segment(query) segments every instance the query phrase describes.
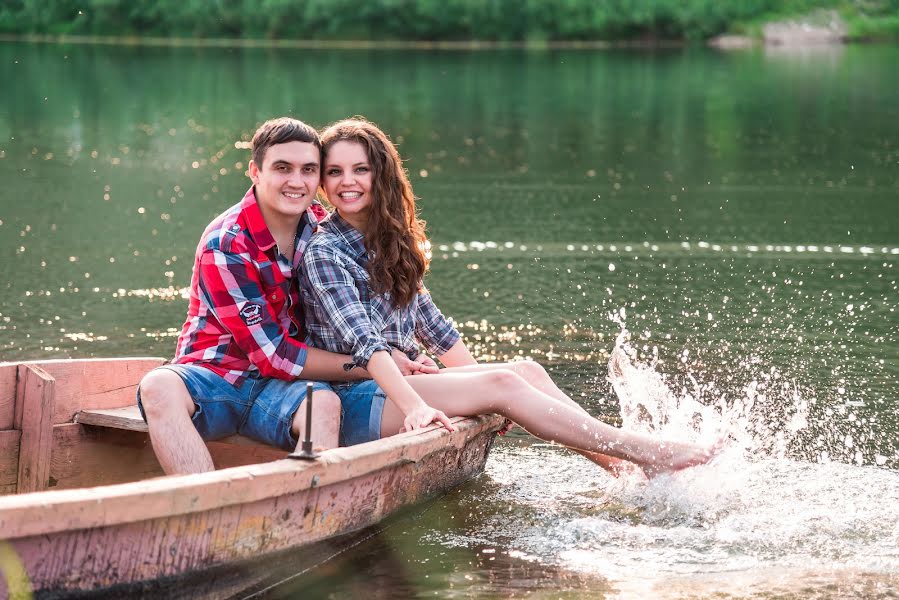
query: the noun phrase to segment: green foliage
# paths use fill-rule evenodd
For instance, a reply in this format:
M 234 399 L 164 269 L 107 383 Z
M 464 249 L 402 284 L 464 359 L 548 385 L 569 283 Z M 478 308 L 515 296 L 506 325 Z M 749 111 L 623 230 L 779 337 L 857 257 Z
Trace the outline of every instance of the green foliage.
M 0 0 L 0 31 L 24 33 L 54 33 L 302 39 L 447 40 L 542 41 L 647 38 L 703 38 L 775 16 L 808 12 L 820 8 L 840 8 L 856 31 L 894 30 L 899 16 L 899 0 L 461 0 L 200 0 Z
M 865 16 L 852 18 L 848 19 L 849 37 L 853 39 L 875 41 L 899 41 L 899 11 L 895 14 L 882 16 L 874 18 Z

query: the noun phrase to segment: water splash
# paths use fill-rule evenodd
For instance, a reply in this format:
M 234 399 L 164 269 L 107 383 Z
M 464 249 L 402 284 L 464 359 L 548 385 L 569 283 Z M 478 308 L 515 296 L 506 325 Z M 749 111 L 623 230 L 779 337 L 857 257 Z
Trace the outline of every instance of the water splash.
M 899 474 L 896 470 L 831 461 L 807 460 L 808 434 L 816 424 L 814 390 L 750 357 L 736 368 L 755 368 L 747 384 L 733 390 L 722 389 L 689 368 L 682 380 L 660 373 L 657 352 L 643 359 L 630 343 L 623 310 L 614 316 L 622 328 L 608 362 L 608 378 L 619 400 L 623 427 L 682 440 L 707 441 L 723 429 L 730 433 L 734 442 L 710 464 L 651 479 L 616 479 L 560 448 L 545 444 L 499 445 L 486 466 L 492 487 L 475 495 L 477 504 L 508 507 L 462 532 L 433 533 L 428 540 L 444 545 L 475 547 L 487 544 L 509 557 L 526 556 L 557 569 L 596 579 L 584 587 L 610 597 L 881 597 L 899 582 Z M 510 512 L 518 525 L 509 528 Z
M 723 432 L 728 433 L 736 445 L 755 455 L 782 457 L 788 456 L 790 447 L 800 439 L 800 433 L 809 426 L 809 408 L 816 400 L 794 380 L 781 375 L 775 367 L 757 374 L 737 393 L 729 393 L 719 388 L 714 381 L 701 382 L 688 370 L 680 393 L 674 393 L 671 382 L 656 368 L 658 352 L 653 348 L 653 359 L 647 364 L 638 361 L 636 350 L 630 345 L 630 333 L 623 323 L 623 312 L 612 317 L 622 326 L 608 363 L 608 377 L 619 402 L 622 425 L 626 429 L 664 436 L 671 439 L 711 444 Z M 688 350 L 683 350 L 682 360 L 687 363 Z
M 562 450 L 539 445 L 512 447 L 503 445 L 495 451 L 486 470 L 494 485 L 488 496 L 477 492 L 471 502 L 510 507 L 500 513 L 487 515 L 463 532 L 433 532 L 430 539 L 443 545 L 472 547 L 488 544 L 511 557 L 522 555 L 536 557 L 549 567 L 595 578 L 595 590 L 613 588 L 624 597 L 707 597 L 718 593 L 726 597 L 874 597 L 877 590 L 891 589 L 899 580 L 899 477 L 895 471 L 840 463 L 820 464 L 773 457 L 749 458 L 740 449 L 730 450 L 711 464 L 646 481 L 616 479 Z

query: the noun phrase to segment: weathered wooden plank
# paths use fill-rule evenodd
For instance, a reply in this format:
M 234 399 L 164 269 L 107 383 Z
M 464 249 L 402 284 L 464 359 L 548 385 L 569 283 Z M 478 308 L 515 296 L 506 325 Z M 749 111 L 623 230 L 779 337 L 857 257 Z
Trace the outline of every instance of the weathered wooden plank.
M 46 371 L 57 380 L 55 413 L 53 419 L 53 424 L 70 422 L 78 410 L 90 408 L 113 408 L 135 404 L 135 391 L 143 375 L 166 362 L 160 358 L 121 358 L 116 359 L 89 359 L 34 361 L 20 364 L 36 365 Z M 9 394 L 15 394 L 15 363 L 0 363 L 0 427 L 5 421 Z M 10 369 L 14 373 L 10 380 Z
M 34 590 L 79 590 L 173 576 L 307 544 L 373 524 L 406 504 L 422 500 L 460 483 L 483 468 L 494 432 L 503 421 L 492 417 L 459 422 L 459 431 L 452 435 L 436 429 L 412 432 L 387 440 L 326 452 L 323 461 L 315 463 L 279 461 L 263 468 L 236 469 L 187 478 L 164 478 L 146 483 L 169 487 L 170 510 L 156 515 L 154 495 L 132 496 L 139 484 L 81 491 L 87 501 L 66 507 L 70 527 L 55 534 L 37 533 L 8 540 L 26 569 Z M 116 498 L 130 501 L 129 520 L 86 529 L 80 516 L 93 504 L 104 504 L 107 512 Z M 214 481 L 225 496 L 251 488 L 260 492 L 257 499 L 206 505 L 207 486 Z M 187 498 L 195 509 L 178 513 L 180 501 L 170 493 L 192 487 Z M 5 530 L 10 501 L 30 498 L 0 498 L 0 531 Z M 45 520 L 53 521 L 58 501 L 54 498 L 43 508 Z M 40 498 L 70 496 L 72 492 L 45 492 Z M 398 453 L 395 442 L 411 445 L 409 454 Z M 374 458 L 385 451 L 387 461 Z
M 139 431 L 70 424 L 54 425 L 54 441 L 50 473 L 50 484 L 52 489 L 63 490 L 133 482 L 164 475 L 153 450 L 148 435 Z M 207 442 L 215 467 L 219 469 L 268 462 L 285 458 L 286 452 L 265 445 L 239 446 L 224 442 Z
M 50 461 L 52 446 L 52 418 L 54 407 L 54 395 L 55 381 L 52 376 L 36 365 L 20 365 L 18 371 L 18 388 L 20 392 L 16 400 L 16 417 L 21 433 L 18 468 L 17 491 L 21 493 L 40 491 L 48 488 L 50 472 Z
M 158 358 L 130 358 L 126 359 L 97 359 L 46 361 L 38 364 L 59 381 L 53 423 L 71 422 L 76 412 L 83 409 L 102 408 L 113 408 L 135 404 L 135 393 L 137 386 L 144 375 L 155 367 L 162 365 L 166 361 Z
M 0 430 L 7 430 L 13 428 L 15 407 L 16 387 L 17 365 L 8 363 L 0 363 Z
M 92 409 L 80 411 L 75 414 L 74 422 L 82 424 L 117 429 L 144 432 L 148 431 L 147 425 L 141 416 L 136 404 L 131 406 L 109 409 Z M 219 445 L 231 445 L 257 447 L 272 450 L 283 454 L 283 451 L 275 449 L 246 437 L 238 435 L 234 435 L 210 443 L 215 443 Z M 238 464 L 249 464 L 263 461 L 251 461 L 249 462 L 241 462 Z M 239 452 L 246 452 L 245 448 Z
M 19 453 L 19 447 L 21 432 L 17 430 L 0 431 L 0 494 L 15 493 L 18 475 Z
M 460 450 L 474 437 L 496 431 L 504 420 L 496 416 L 483 416 L 466 419 L 456 418 L 457 432 L 451 433 L 443 428 L 433 427 L 397 435 L 375 442 L 326 451 L 314 462 L 284 460 L 225 469 L 196 475 L 167 477 L 99 488 L 52 491 L 44 492 L 38 497 L 30 494 L 0 497 L 0 530 L 8 538 L 50 534 L 68 530 L 101 527 L 245 504 L 343 481 L 400 465 L 415 463 L 432 454 L 453 448 Z M 435 475 L 425 473 L 424 480 L 434 482 Z
M 133 482 L 164 475 L 146 434 L 132 431 L 90 428 L 77 424 L 61 424 L 54 426 L 54 442 L 50 473 L 52 488 L 61 490 Z
M 131 431 L 148 432 L 148 426 L 141 416 L 137 405 L 108 409 L 92 409 L 79 411 L 75 414 L 74 422 L 84 424 Z
M 221 469 L 267 462 L 284 459 L 287 454 L 284 450 L 256 442 L 243 436 L 232 436 L 219 441 L 211 441 L 206 443 L 216 469 Z

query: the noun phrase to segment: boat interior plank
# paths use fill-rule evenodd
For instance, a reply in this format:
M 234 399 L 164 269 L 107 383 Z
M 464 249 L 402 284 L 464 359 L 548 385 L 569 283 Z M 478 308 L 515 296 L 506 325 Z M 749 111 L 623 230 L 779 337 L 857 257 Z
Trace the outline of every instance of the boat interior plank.
M 113 408 L 135 404 L 135 391 L 142 377 L 152 369 L 163 364 L 164 360 L 157 358 L 144 358 L 142 359 L 114 359 L 71 361 L 62 361 L 52 364 L 46 363 L 42 366 L 59 380 L 64 378 L 74 384 L 62 392 L 58 391 L 53 423 L 71 422 L 77 410 L 93 408 Z
M 72 422 L 75 413 L 82 409 L 103 408 L 115 408 L 135 404 L 135 391 L 142 377 L 153 368 L 162 365 L 165 361 L 159 358 L 129 358 L 125 359 L 94 359 L 37 361 L 29 364 L 34 364 L 45 370 L 57 380 L 55 407 L 53 418 L 53 424 Z
M 0 432 L 0 495 L 5 494 L 11 494 L 16 492 L 18 475 L 19 452 L 21 432 L 17 430 L 4 430 Z
M 151 446 L 148 436 L 144 433 L 115 429 L 89 428 L 79 424 L 61 424 L 54 427 L 54 442 L 50 469 L 51 485 L 55 489 L 68 489 L 129 482 L 164 475 Z
M 23 493 L 42 491 L 48 487 L 50 474 L 50 461 L 52 446 L 52 427 L 51 418 L 54 407 L 55 381 L 51 375 L 36 365 L 18 365 L 18 387 L 20 392 L 16 400 L 16 423 L 21 432 L 18 468 L 17 491 Z
M 17 364 L 7 363 L 5 364 L 0 364 L 0 431 L 13 429 L 16 391 L 16 382 Z
M 90 409 L 79 411 L 74 418 L 74 422 L 86 425 L 132 431 L 147 432 L 148 428 L 136 405 L 109 409 Z M 221 445 L 222 453 L 226 454 L 230 453 L 224 446 L 241 446 L 245 448 L 237 452 L 248 452 L 247 447 L 259 448 L 272 452 L 265 452 L 251 455 L 266 457 L 274 452 L 280 454 L 279 458 L 283 458 L 284 451 L 273 448 L 269 446 L 240 435 L 234 435 L 210 443 L 215 443 L 217 447 Z M 230 464 L 233 461 L 228 460 L 230 466 L 238 464 L 251 464 L 242 462 Z M 264 457 L 263 461 L 269 459 Z
M 223 440 L 207 442 L 207 447 L 213 460 L 214 466 L 218 469 L 268 462 L 285 458 L 288 453 L 283 450 L 270 446 L 254 442 L 248 438 L 240 436 L 232 436 Z M 249 443 L 234 443 L 236 441 L 241 442 L 245 441 Z
M 143 419 L 136 404 L 134 405 L 125 407 L 108 409 L 92 409 L 80 411 L 75 415 L 74 420 L 77 423 L 126 430 L 148 432 L 148 427 L 146 423 Z
M 54 426 L 54 441 L 50 472 L 50 483 L 53 489 L 68 489 L 131 482 L 164 475 L 156 458 L 147 434 L 137 430 L 100 427 L 80 424 L 62 424 Z M 273 461 L 285 458 L 286 451 L 256 443 L 237 435 L 225 440 L 207 443 L 214 465 L 219 469 Z M 234 444 L 232 440 L 247 440 L 251 445 Z

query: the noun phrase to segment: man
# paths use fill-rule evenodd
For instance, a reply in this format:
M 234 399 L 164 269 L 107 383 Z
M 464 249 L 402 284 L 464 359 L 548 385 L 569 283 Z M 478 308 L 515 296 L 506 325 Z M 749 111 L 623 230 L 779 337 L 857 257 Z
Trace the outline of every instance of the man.
M 215 469 L 203 439 L 217 439 L 236 433 L 288 450 L 293 448 L 305 426 L 305 410 L 298 410 L 305 397 L 307 380 L 351 380 L 369 377 L 361 368 L 346 369 L 352 358 L 307 347 L 303 342 L 297 274 L 303 250 L 326 211 L 314 200 L 320 180 L 321 144 L 316 130 L 295 119 L 281 118 L 265 122 L 254 134 L 249 172 L 253 184 L 242 200 L 214 220 L 205 230 L 196 251 L 187 318 L 179 338 L 174 361 L 147 374 L 138 388 L 138 404 L 147 422 L 154 451 L 166 474 L 198 473 Z M 314 382 L 312 436 L 319 447 L 338 446 L 341 401 L 326 383 Z M 437 371 L 435 367 L 413 362 L 397 351 L 394 356 L 404 373 Z

